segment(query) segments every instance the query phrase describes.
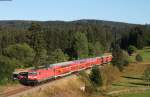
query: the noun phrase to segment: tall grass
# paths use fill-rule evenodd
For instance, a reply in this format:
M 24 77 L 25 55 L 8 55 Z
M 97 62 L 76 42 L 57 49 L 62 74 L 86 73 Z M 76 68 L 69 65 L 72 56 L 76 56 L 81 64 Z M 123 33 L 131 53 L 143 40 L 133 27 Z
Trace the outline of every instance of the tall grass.
M 80 90 L 80 86 L 82 85 L 79 80 L 75 79 L 71 79 L 67 81 L 63 81 L 59 83 L 57 83 L 54 85 L 52 85 L 43 89 L 39 89 L 39 90 L 32 93 L 31 93 L 28 94 L 20 97 L 86 97 L 84 93 Z

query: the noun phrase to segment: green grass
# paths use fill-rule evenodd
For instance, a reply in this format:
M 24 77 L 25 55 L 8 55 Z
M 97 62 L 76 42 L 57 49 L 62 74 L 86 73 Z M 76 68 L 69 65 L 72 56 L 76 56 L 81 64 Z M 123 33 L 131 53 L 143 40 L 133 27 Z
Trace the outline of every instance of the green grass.
M 142 80 L 142 75 L 145 69 L 145 67 L 146 69 L 148 65 L 146 64 L 138 63 L 140 64 L 131 64 L 127 67 L 125 69 L 123 73 L 122 71 L 121 77 L 119 82 L 117 82 L 113 83 L 112 88 L 109 90 L 111 91 L 125 89 L 131 88 L 142 87 L 147 87 L 146 84 L 146 82 Z
M 122 76 L 120 81 L 113 84 L 112 87 L 111 91 L 118 90 L 126 89 L 131 88 L 135 88 L 144 87 L 148 87 L 146 86 L 146 82 L 145 82 L 140 78 L 142 77 L 135 76 L 131 75 L 133 76 L 129 75 L 131 76 Z
M 117 91 L 124 90 L 133 89 L 144 88 L 148 88 L 150 87 L 146 86 L 146 82 L 143 81 L 139 75 L 129 75 L 131 76 L 126 76 L 122 77 L 121 81 L 113 84 L 112 87 L 112 91 L 116 91 L 119 90 Z M 148 91 L 147 89 L 146 91 L 138 92 L 140 91 L 136 92 L 124 93 L 117 94 L 117 97 L 150 97 L 150 90 Z
M 136 54 L 130 57 L 131 61 L 135 63 L 132 63 L 128 66 L 127 66 L 123 72 L 122 71 L 121 77 L 119 82 L 116 82 L 112 84 L 112 88 L 107 91 L 111 92 L 112 91 L 123 90 L 135 88 L 147 88 L 146 84 L 147 83 L 142 80 L 142 75 L 145 69 L 149 66 L 150 66 L 150 47 L 147 47 L 141 50 L 138 50 L 137 53 L 141 54 L 143 58 L 143 62 L 137 63 L 136 62 L 135 58 Z M 119 97 L 150 97 L 150 91 L 144 91 L 146 92 L 138 93 L 132 93 L 124 94 L 120 94 Z
M 150 62 L 150 47 L 146 47 L 141 50 L 137 50 L 137 53 L 141 54 L 143 58 L 143 62 Z M 135 62 L 135 55 L 131 56 L 130 57 L 131 62 Z
M 139 52 L 142 56 L 143 57 L 143 61 L 148 62 L 150 62 L 150 47 L 147 47 L 142 50 L 139 50 Z
M 142 91 L 144 92 L 132 93 L 127 93 L 118 95 L 118 97 L 150 97 L 150 91 Z

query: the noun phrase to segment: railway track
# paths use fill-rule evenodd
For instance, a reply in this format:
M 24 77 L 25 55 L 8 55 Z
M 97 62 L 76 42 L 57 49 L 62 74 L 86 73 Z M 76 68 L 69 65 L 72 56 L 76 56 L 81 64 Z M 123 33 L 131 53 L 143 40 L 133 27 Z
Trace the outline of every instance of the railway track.
M 21 96 L 26 94 L 31 93 L 34 91 L 45 88 L 49 86 L 54 84 L 54 83 L 64 79 L 67 78 L 71 78 L 76 76 L 76 74 L 71 74 L 73 75 L 66 76 L 62 78 L 61 77 L 56 79 L 57 80 L 51 80 L 44 83 L 42 83 L 36 86 L 24 86 L 20 88 L 6 92 L 2 94 L 0 94 L 0 97 L 21 97 Z
M 25 91 L 32 88 L 31 86 L 23 86 L 23 87 L 13 90 L 0 94 L 0 97 L 8 97 L 12 95 L 17 94 L 17 93 Z

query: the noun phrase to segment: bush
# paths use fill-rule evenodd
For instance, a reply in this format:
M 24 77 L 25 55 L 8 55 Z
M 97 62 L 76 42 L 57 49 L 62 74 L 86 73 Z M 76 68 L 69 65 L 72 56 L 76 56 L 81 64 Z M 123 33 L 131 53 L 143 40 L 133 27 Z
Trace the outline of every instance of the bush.
M 139 54 L 137 54 L 136 57 L 136 61 L 138 62 L 142 62 L 143 61 L 143 57 Z
M 90 79 L 93 84 L 93 85 L 101 87 L 103 84 L 102 80 L 102 76 L 100 70 L 100 69 L 96 66 L 92 68 L 90 76 Z
M 135 46 L 131 45 L 128 47 L 128 52 L 130 55 L 136 52 L 137 48 Z
M 116 48 L 118 49 L 113 50 L 112 55 L 113 53 L 113 58 L 112 62 L 114 66 L 118 67 L 119 70 L 122 71 L 124 67 L 128 65 L 129 63 L 129 56 L 127 52 L 123 50 L 120 49 L 120 48 Z
M 88 74 L 85 72 L 80 72 L 79 77 L 79 78 L 85 85 L 85 92 L 89 94 L 99 91 L 103 92 L 101 91 L 102 89 L 103 82 L 102 75 L 102 74 L 98 66 L 94 66 L 91 71 L 90 74 Z
M 85 72 L 86 71 L 81 71 L 79 74 L 79 80 L 85 84 L 85 92 L 89 94 L 93 93 L 95 91 L 95 87 L 93 86 L 93 82 L 92 84 L 89 76 L 90 75 Z

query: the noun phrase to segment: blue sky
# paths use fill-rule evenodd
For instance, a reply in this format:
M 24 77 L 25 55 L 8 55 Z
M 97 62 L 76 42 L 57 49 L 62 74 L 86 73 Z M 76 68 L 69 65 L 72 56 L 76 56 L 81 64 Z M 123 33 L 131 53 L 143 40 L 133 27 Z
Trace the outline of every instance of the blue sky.
M 12 0 L 11 2 L 7 1 L 0 1 L 0 20 L 39 20 L 43 21 L 50 20 L 62 20 L 69 21 L 81 19 L 97 19 L 101 20 L 118 21 L 132 23 L 136 23 L 141 24 L 150 23 L 150 0 Z

